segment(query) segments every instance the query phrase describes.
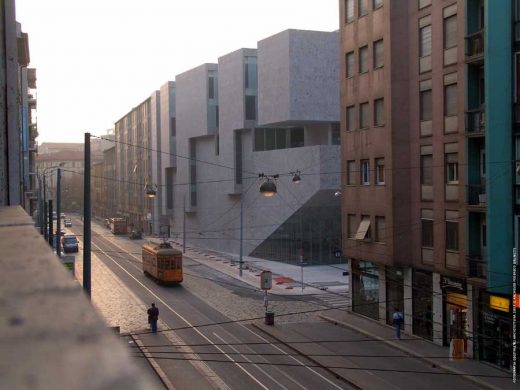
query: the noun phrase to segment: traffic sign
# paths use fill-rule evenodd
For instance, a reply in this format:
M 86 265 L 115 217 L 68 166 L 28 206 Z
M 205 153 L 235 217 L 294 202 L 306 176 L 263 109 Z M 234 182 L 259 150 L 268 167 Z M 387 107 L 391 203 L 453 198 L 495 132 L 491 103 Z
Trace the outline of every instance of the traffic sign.
M 270 290 L 272 287 L 272 272 L 270 271 L 262 271 L 260 277 L 260 288 L 263 290 Z

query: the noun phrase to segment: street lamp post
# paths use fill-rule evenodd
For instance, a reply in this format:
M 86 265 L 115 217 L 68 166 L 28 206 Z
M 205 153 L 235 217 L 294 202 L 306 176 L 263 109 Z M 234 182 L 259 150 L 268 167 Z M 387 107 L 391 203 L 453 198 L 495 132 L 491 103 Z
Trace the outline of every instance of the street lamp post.
M 243 275 L 243 194 L 240 194 L 240 242 L 239 263 L 239 276 L 242 277 Z
M 61 257 L 61 220 L 61 164 L 57 169 L 57 183 L 56 206 L 57 220 L 56 235 L 56 252 L 58 257 Z

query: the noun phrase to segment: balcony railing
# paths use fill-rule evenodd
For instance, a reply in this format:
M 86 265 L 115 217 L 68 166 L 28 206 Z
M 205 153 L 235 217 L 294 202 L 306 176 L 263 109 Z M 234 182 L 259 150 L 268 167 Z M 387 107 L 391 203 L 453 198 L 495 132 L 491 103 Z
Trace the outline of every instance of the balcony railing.
M 467 201 L 468 205 L 486 207 L 486 191 L 484 185 L 467 185 Z
M 473 62 L 478 61 L 483 59 L 484 55 L 484 37 L 483 30 L 474 33 L 466 36 L 466 62 Z
M 468 277 L 475 278 L 486 279 L 487 275 L 487 262 L 482 256 L 478 255 L 471 255 L 467 257 L 467 267 Z
M 469 134 L 483 133 L 485 129 L 485 111 L 481 109 L 475 109 L 473 110 L 468 110 L 466 113 L 466 132 Z

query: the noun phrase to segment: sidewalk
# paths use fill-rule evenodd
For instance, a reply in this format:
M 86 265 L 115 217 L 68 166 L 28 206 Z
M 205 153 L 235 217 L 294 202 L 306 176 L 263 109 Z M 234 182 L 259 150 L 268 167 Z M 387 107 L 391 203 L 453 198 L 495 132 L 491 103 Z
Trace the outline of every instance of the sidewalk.
M 411 356 L 422 360 L 434 366 L 434 365 L 454 374 L 463 375 L 467 379 L 485 388 L 497 390 L 502 389 L 519 389 L 520 385 L 512 383 L 512 375 L 499 369 L 495 368 L 490 365 L 472 359 L 454 360 L 450 361 L 448 357 L 449 351 L 448 347 L 443 347 L 413 335 L 403 333 L 403 339 L 399 340 L 395 339 L 395 333 L 393 327 L 383 325 L 375 321 L 354 313 L 345 311 L 332 310 L 318 316 L 325 320 L 345 327 L 351 329 L 368 337 L 378 340 Z M 438 358 L 443 356 L 447 358 Z
M 209 250 L 187 246 L 186 255 L 192 259 L 205 265 L 249 284 L 255 287 L 259 287 L 261 270 L 269 270 L 273 272 L 273 288 L 268 293 L 279 295 L 299 295 L 324 294 L 328 292 L 340 293 L 349 291 L 347 277 L 342 273 L 348 269 L 346 264 L 319 266 L 303 266 L 305 290 L 301 291 L 301 267 L 294 265 L 249 257 L 243 257 L 243 277 L 239 277 L 238 266 L 238 259 L 232 255 L 220 253 Z M 440 346 L 419 337 L 412 335 L 404 334 L 404 339 L 396 340 L 393 327 L 383 325 L 375 321 L 345 310 L 331 310 L 319 315 L 321 319 L 341 325 L 371 338 L 378 340 L 411 356 L 443 369 L 448 372 L 459 375 L 464 375 L 465 378 L 482 387 L 495 390 L 502 389 L 516 389 L 520 388 L 518 384 L 513 384 L 511 374 L 487 364 L 474 359 L 452 360 L 448 358 L 449 348 Z M 181 250 L 183 244 L 176 242 L 172 242 Z M 271 327 L 262 327 L 269 330 L 274 331 Z
M 303 267 L 296 265 L 288 264 L 245 256 L 243 258 L 243 276 L 239 277 L 239 265 L 238 258 L 230 254 L 222 253 L 206 249 L 186 246 L 186 256 L 196 261 L 260 289 L 260 273 L 265 270 L 271 271 L 273 275 L 272 289 L 268 293 L 278 295 L 305 295 L 324 294 L 328 292 L 343 293 L 348 291 L 348 276 L 342 274 L 347 271 L 347 264 L 321 265 L 307 265 Z M 171 241 L 178 249 L 182 249 L 182 243 Z M 303 272 L 303 291 L 302 287 L 302 270 Z

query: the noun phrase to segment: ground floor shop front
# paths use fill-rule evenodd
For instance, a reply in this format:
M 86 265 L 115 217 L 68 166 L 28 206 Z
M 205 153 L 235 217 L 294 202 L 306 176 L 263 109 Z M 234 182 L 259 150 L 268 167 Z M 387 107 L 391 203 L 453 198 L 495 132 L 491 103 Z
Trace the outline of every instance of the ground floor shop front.
M 474 358 L 488 362 L 507 370 L 512 370 L 512 305 L 510 297 L 489 294 L 483 289 L 467 284 L 466 279 L 450 275 L 444 275 L 423 270 L 386 266 L 367 261 L 359 261 L 355 259 L 349 259 L 352 311 L 392 326 L 392 314 L 396 308 L 403 314 L 404 320 L 402 326 L 404 331 L 444 346 L 456 357 Z

